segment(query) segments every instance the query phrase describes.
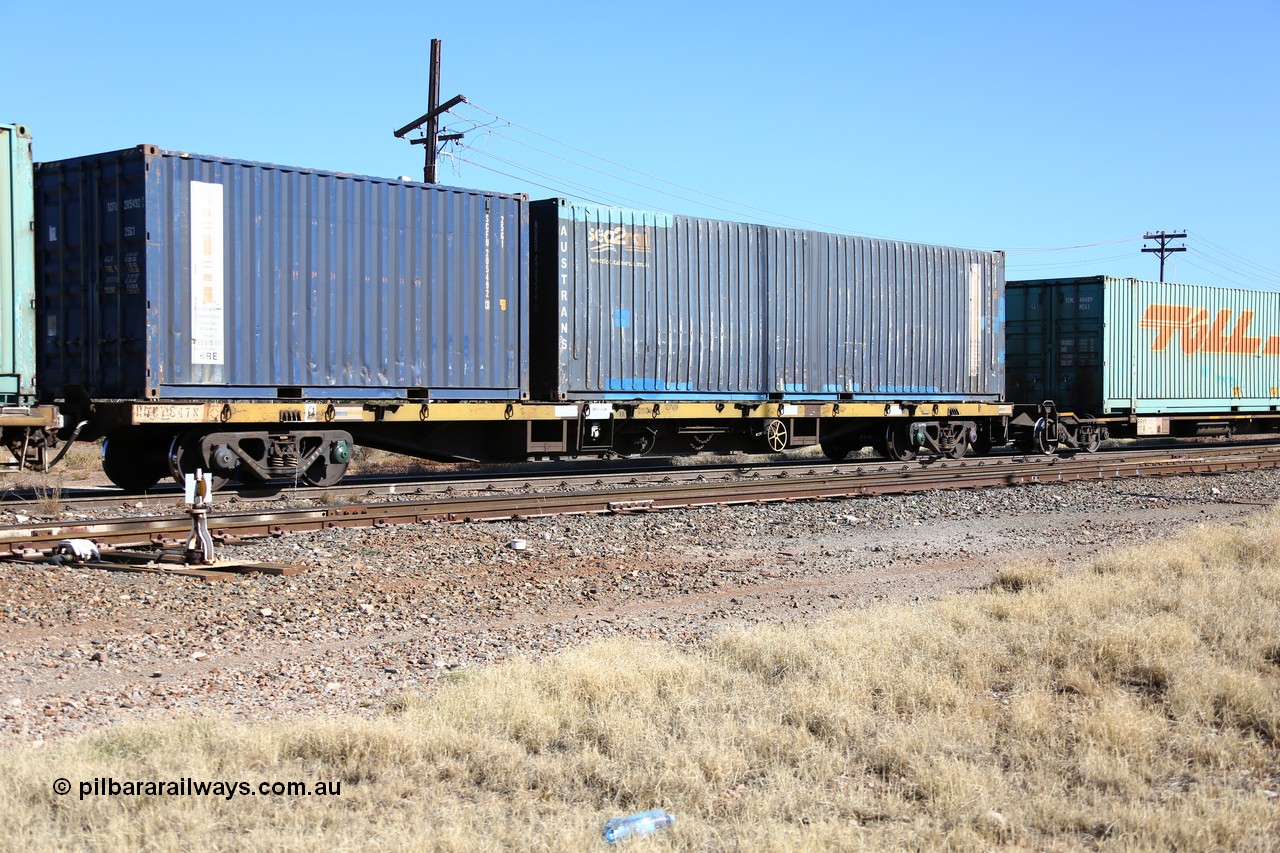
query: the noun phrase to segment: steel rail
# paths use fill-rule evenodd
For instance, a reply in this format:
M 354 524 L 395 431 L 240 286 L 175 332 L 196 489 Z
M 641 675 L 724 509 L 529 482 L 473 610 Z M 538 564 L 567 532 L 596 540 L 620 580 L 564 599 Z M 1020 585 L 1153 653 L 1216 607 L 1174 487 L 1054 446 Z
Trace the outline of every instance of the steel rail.
M 666 483 L 814 475 L 818 472 L 851 473 L 871 467 L 900 464 L 872 458 L 856 458 L 837 463 L 813 458 L 782 461 L 737 461 L 672 467 L 653 464 L 635 465 L 561 464 L 547 463 L 547 469 L 513 472 L 499 470 L 452 472 L 437 474 L 361 478 L 330 487 L 311 487 L 286 484 L 238 486 L 220 490 L 216 502 L 254 506 L 282 500 L 324 500 L 332 503 L 365 498 L 448 495 L 461 492 L 529 491 L 538 488 L 586 489 L 639 484 L 659 480 Z M 62 490 L 58 496 L 63 505 L 78 509 L 109 508 L 162 512 L 175 506 L 182 493 L 174 485 L 142 495 L 126 495 L 114 490 Z M 987 457 L 939 458 L 927 464 L 937 469 L 984 464 L 1006 464 L 1023 460 L 1030 464 L 1057 464 L 1055 457 L 1015 454 L 999 454 Z M 1205 448 L 1181 446 L 1111 449 L 1095 456 L 1111 463 L 1116 459 L 1130 460 L 1181 452 L 1201 453 Z M 1255 444 L 1217 445 L 1210 450 L 1215 454 L 1252 453 L 1280 446 Z M 0 496 L 0 504 L 11 508 L 23 502 L 35 504 L 48 495 L 11 492 Z
M 1095 456 L 1071 458 L 1030 458 L 1017 461 L 962 460 L 943 467 L 882 463 L 848 472 L 817 473 L 694 483 L 641 485 L 634 488 L 416 499 L 391 503 L 342 505 L 266 512 L 251 510 L 211 512 L 208 523 L 215 540 L 225 543 L 302 531 L 437 522 L 490 521 L 592 513 L 626 513 L 709 506 L 843 498 L 860 496 L 1151 476 L 1212 473 L 1280 467 L 1280 449 L 1246 453 L 1234 448 L 1229 453 L 1165 454 L 1125 460 Z M 101 547 L 170 547 L 184 540 L 191 528 L 189 517 L 180 515 L 0 526 L 0 555 L 21 555 L 52 548 L 64 538 L 90 539 Z

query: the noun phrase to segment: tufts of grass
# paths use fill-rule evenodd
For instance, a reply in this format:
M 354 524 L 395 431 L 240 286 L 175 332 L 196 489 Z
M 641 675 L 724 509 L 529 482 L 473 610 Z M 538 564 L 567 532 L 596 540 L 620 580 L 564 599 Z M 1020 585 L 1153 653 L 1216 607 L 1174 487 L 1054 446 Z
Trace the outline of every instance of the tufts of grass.
M 992 589 L 1016 593 L 1025 590 L 1045 587 L 1057 577 L 1057 572 L 1053 566 L 1045 563 L 1026 562 L 1001 568 L 990 585 Z
M 75 473 L 96 472 L 101 471 L 102 449 L 100 440 L 92 442 L 77 442 L 64 456 L 57 466 L 61 469 Z
M 34 508 L 39 514 L 49 516 L 58 516 L 63 510 L 63 492 L 61 483 L 50 480 L 34 487 Z
M 654 806 L 672 809 L 678 823 L 644 842 L 654 850 L 934 849 L 1269 849 L 1280 835 L 1280 619 L 1280 514 L 1271 511 L 1237 527 L 1206 529 L 1102 559 L 1090 571 L 1065 575 L 1015 565 L 989 591 L 919 607 L 887 606 L 809 625 L 732 630 L 707 648 L 689 652 L 621 639 L 573 650 L 539 664 L 521 661 L 471 672 L 428 693 L 399 695 L 377 719 L 333 718 L 267 726 L 210 717 L 107 730 L 75 742 L 12 752 L 0 775 L 0 819 L 14 848 L 441 849 L 591 849 L 606 818 Z M 341 797 L 77 797 L 78 782 L 98 778 L 341 781 Z M 74 781 L 71 796 L 53 796 L 48 787 L 58 776 Z

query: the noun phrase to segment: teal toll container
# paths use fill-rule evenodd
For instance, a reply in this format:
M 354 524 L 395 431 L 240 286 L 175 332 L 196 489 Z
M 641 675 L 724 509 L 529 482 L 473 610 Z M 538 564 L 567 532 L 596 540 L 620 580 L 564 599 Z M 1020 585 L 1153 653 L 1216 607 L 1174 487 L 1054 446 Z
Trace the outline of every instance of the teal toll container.
M 1007 287 L 1007 363 L 1010 400 L 1030 403 L 1053 399 L 1060 411 L 1102 417 L 1124 416 L 1173 417 L 1206 414 L 1270 414 L 1280 410 L 1280 293 L 1210 286 L 1094 276 L 1090 277 L 1009 281 Z
M 34 396 L 35 351 L 33 178 L 31 140 L 28 130 L 22 125 L 0 125 L 0 405 L 30 404 Z

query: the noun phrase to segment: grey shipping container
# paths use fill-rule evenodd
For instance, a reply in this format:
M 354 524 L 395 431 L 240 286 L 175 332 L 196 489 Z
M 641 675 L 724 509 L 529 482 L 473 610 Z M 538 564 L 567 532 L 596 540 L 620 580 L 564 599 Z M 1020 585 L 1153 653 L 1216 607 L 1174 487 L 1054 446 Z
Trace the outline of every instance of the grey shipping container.
M 556 399 L 753 400 L 772 399 L 996 402 L 1004 398 L 1004 254 L 585 205 L 554 199 L 533 202 L 534 334 L 543 345 L 535 346 L 534 396 Z
M 528 391 L 528 203 L 522 197 L 228 159 L 141 147 L 36 166 L 37 243 L 41 284 L 38 326 L 42 388 L 50 397 L 83 391 L 97 399 L 315 398 L 520 399 Z
M 1094 276 L 1012 281 L 1008 285 L 1008 373 L 1010 395 L 1020 402 L 1054 401 L 1060 411 L 1098 416 L 1256 413 L 1274 414 L 1280 406 L 1280 293 L 1210 286 Z
M 0 125 L 0 403 L 7 405 L 30 403 L 34 397 L 35 367 L 34 253 L 31 137 L 26 128 L 19 125 Z

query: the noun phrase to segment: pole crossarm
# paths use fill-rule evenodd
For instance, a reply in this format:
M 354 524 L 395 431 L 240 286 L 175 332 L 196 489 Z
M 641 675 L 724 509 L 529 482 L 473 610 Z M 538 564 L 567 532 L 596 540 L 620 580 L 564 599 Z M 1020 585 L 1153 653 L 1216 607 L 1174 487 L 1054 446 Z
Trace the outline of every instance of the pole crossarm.
M 439 117 L 454 107 L 467 102 L 466 96 L 459 94 L 441 104 L 439 98 L 441 40 L 432 38 L 430 48 L 428 111 L 392 133 L 395 137 L 403 139 L 409 133 L 417 129 L 424 129 L 422 138 L 409 140 L 411 145 L 423 145 L 425 158 L 423 177 L 424 182 L 433 184 L 437 182 L 437 161 L 441 143 L 463 139 L 463 134 L 457 133 L 441 135 Z
M 431 119 L 436 117 L 467 101 L 464 95 L 459 94 L 435 109 L 424 114 L 393 133 L 396 138 L 403 138 L 408 133 L 420 127 Z M 445 141 L 455 138 L 462 138 L 461 134 L 440 138 Z
M 1164 283 L 1164 268 L 1166 259 L 1171 253 L 1188 251 L 1185 245 L 1180 247 L 1172 247 L 1168 246 L 1169 241 L 1176 239 L 1184 239 L 1188 236 L 1186 232 L 1149 232 L 1144 235 L 1144 240 L 1154 240 L 1159 243 L 1159 247 L 1144 247 L 1140 250 L 1145 253 L 1157 253 L 1160 260 L 1160 282 Z

